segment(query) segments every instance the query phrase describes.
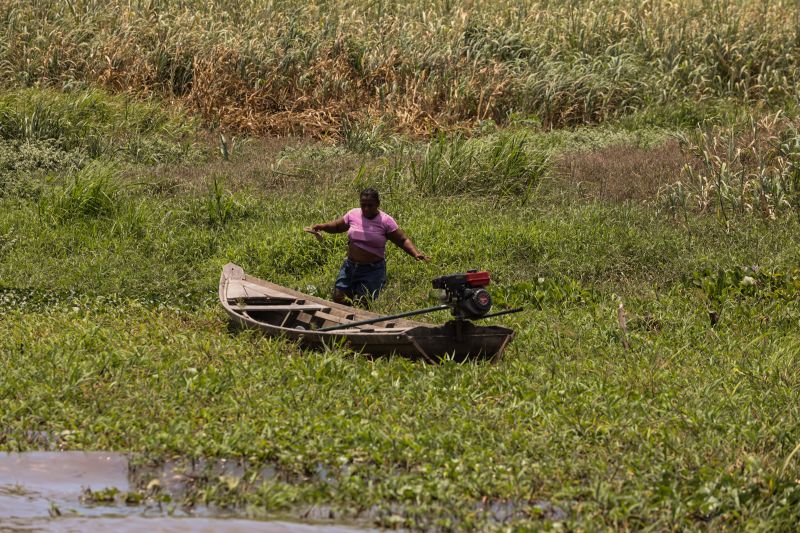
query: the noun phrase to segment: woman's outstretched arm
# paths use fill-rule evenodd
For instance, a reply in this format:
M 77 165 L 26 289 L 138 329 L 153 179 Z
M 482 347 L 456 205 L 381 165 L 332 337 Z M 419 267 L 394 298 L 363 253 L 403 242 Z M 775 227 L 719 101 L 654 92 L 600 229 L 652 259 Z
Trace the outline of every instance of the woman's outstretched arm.
M 338 219 L 328 222 L 320 224 L 317 224 L 311 227 L 312 230 L 317 232 L 322 231 L 329 233 L 341 233 L 347 231 L 350 226 L 345 222 L 343 217 L 338 218 Z
M 392 242 L 417 260 L 428 262 L 431 258 L 419 252 L 409 237 L 404 232 L 402 229 L 398 228 L 397 230 L 387 234 L 388 239 L 392 241 Z

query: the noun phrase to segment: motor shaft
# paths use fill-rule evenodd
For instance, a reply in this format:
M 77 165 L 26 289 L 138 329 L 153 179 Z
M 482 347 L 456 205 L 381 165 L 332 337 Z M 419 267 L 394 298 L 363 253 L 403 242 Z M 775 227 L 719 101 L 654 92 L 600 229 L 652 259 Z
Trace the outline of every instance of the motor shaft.
M 377 317 L 373 318 L 340 324 L 317 329 L 316 332 L 325 332 L 357 326 L 370 324 L 388 320 L 389 320 L 429 313 L 450 308 L 450 306 L 446 304 L 440 305 L 423 309 L 401 313 L 393 315 Z

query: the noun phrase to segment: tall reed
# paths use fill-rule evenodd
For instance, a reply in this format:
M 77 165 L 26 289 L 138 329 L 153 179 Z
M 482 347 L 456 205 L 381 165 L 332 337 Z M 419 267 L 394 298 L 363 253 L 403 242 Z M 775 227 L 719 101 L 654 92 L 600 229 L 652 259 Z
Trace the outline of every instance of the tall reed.
M 682 136 L 684 147 L 696 155 L 701 162 L 700 169 L 685 166 L 681 180 L 665 188 L 660 194 L 673 214 L 688 209 L 716 212 L 724 221 L 735 215 L 758 213 L 767 218 L 774 218 L 782 211 L 800 209 L 800 131 L 797 124 L 778 113 L 758 120 L 751 117 L 748 127 L 743 131 L 738 131 L 733 127 L 718 127 L 708 130 L 698 129 L 696 136 Z
M 258 133 L 337 135 L 346 119 L 370 123 L 388 118 L 396 130 L 428 134 L 446 127 L 472 125 L 487 118 L 503 124 L 512 116 L 533 116 L 547 128 L 607 120 L 637 110 L 732 98 L 742 102 L 762 101 L 773 108 L 797 99 L 800 64 L 800 6 L 795 2 L 726 1 L 715 3 L 693 0 L 677 3 L 598 0 L 558 3 L 542 0 L 526 3 L 510 0 L 474 2 L 469 8 L 448 2 L 409 1 L 390 5 L 365 1 L 243 3 L 230 1 L 46 3 L 11 0 L 0 4 L 0 78 L 7 87 L 39 85 L 70 89 L 98 85 L 115 91 L 174 98 L 205 117 L 212 125 Z

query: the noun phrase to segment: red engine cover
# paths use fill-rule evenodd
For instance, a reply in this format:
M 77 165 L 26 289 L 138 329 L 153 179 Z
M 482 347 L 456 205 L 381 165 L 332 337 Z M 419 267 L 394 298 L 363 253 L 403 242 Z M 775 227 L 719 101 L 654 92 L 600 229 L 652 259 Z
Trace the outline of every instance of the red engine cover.
M 479 272 L 467 272 L 466 274 L 467 284 L 472 287 L 484 287 L 490 284 L 490 276 L 489 272 L 485 271 L 481 271 Z

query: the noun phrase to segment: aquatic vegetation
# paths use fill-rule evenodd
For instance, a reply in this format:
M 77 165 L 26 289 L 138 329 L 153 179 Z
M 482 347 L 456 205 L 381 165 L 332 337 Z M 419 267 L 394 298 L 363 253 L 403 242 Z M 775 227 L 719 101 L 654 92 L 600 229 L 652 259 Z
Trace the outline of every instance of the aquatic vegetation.
M 242 471 L 210 471 L 185 488 L 175 505 L 253 506 L 265 513 L 305 514 L 311 505 L 363 523 L 414 528 L 547 527 L 555 521 L 576 527 L 589 523 L 697 525 L 700 515 L 713 523 L 793 520 L 795 461 L 784 464 L 796 442 L 794 399 L 799 312 L 793 298 L 772 296 L 791 289 L 794 277 L 773 278 L 796 258 L 785 243 L 798 228 L 789 218 L 758 238 L 763 273 L 731 274 L 721 321 L 712 329 L 708 322 L 708 297 L 684 276 L 718 264 L 751 264 L 754 227 L 745 220 L 729 228 L 708 223 L 703 214 L 688 217 L 694 240 L 643 205 L 526 205 L 497 211 L 487 223 L 484 202 L 467 198 L 443 204 L 437 197 L 390 195 L 384 201 L 435 260 L 431 265 L 413 263 L 390 251 L 390 281 L 377 309 L 386 312 L 416 308 L 429 297 L 432 275 L 476 266 L 493 272 L 498 309 L 523 304 L 527 311 L 497 320 L 515 328 L 518 335 L 500 365 L 421 365 L 395 358 L 370 360 L 337 347 L 325 352 L 305 352 L 290 343 L 246 333 L 231 334 L 215 301 L 219 267 L 230 259 L 301 291 L 312 285 L 325 295 L 345 244 L 333 237 L 320 244 L 298 229 L 328 212 L 343 212 L 352 198 L 348 183 L 323 191 L 262 191 L 256 183 L 249 190 L 224 192 L 249 209 L 247 219 L 231 218 L 221 227 L 198 222 L 188 207 L 208 198 L 207 188 L 175 196 L 156 192 L 119 196 L 117 208 L 54 225 L 25 224 L 40 207 L 21 198 L 0 216 L 3 250 L 0 259 L 0 353 L 9 370 L 0 377 L 0 446 L 9 451 L 43 446 L 31 430 L 57 435 L 56 448 L 129 450 L 147 461 L 227 459 L 246 463 Z M 117 232 L 121 207 L 140 202 L 143 231 L 136 235 Z M 626 304 L 628 349 L 623 346 L 616 315 L 620 298 Z M 134 492 L 145 491 L 153 478 L 142 477 Z M 733 494 L 749 494 L 744 505 Z

